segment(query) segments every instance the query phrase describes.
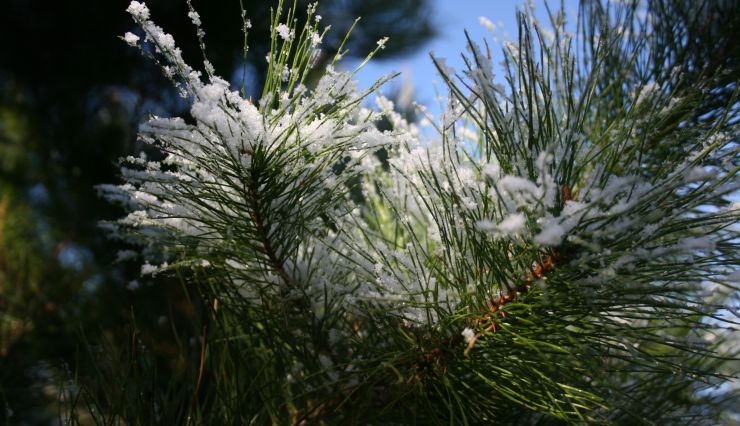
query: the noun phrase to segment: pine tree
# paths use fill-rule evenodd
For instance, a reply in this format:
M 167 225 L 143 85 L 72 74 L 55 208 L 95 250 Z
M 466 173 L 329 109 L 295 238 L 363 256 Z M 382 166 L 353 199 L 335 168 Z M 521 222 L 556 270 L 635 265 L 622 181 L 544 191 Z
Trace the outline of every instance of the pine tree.
M 518 13 L 519 40 L 503 44 L 505 87 L 496 83 L 489 48 L 469 40 L 465 71 L 450 70 L 440 58 L 432 60 L 449 89 L 448 107 L 439 120 L 430 119 L 436 134 L 431 138 L 396 113 L 392 102 L 378 95 L 374 109 L 363 103 L 386 79 L 360 92 L 351 71 L 340 71 L 341 46 L 314 88 L 305 85 L 325 34 L 312 6 L 304 27 L 295 27 L 295 8 L 274 11 L 268 75 L 260 101 L 246 100 L 206 64 L 205 76 L 184 62 L 171 36 L 153 23 L 145 5 L 134 0 L 128 9 L 147 37 L 126 34 L 123 39 L 155 58 L 191 104 L 191 119 L 153 117 L 140 128 L 140 137 L 166 154 L 162 162 L 130 157 L 123 162 L 124 185 L 101 185 L 101 192 L 129 207 L 131 214 L 107 227 L 141 246 L 144 274 L 177 273 L 209 299 L 211 324 L 202 344 L 200 373 L 207 369 L 212 377 L 202 388 L 199 374 L 192 402 L 178 415 L 198 423 L 353 424 L 515 424 L 544 423 L 685 424 L 714 422 L 735 393 L 719 387 L 737 376 L 736 316 L 738 271 L 737 84 L 729 82 L 723 104 L 709 103 L 717 78 L 696 78 L 695 69 L 665 58 L 665 33 L 653 33 L 656 1 L 644 11 L 636 2 L 582 3 L 575 33 L 569 33 L 564 10 L 550 10 L 548 26 L 535 20 L 529 7 Z M 377 130 L 380 119 L 392 123 L 392 130 Z M 387 43 L 381 39 L 369 59 Z

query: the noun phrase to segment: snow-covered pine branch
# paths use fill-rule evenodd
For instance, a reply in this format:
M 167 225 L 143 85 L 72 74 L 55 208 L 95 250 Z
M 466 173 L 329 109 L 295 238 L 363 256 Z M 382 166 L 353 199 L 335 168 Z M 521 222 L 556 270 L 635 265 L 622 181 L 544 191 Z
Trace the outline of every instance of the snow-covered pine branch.
M 598 34 L 579 51 L 562 12 L 552 15 L 551 29 L 534 20 L 529 8 L 519 14 L 520 42 L 504 44 L 506 88 L 497 82 L 489 53 L 471 40 L 462 75 L 435 58 L 434 63 L 450 89 L 449 105 L 429 138 L 395 112 L 392 101 L 378 96 L 376 111 L 361 104 L 383 81 L 361 93 L 351 73 L 339 69 L 342 48 L 313 89 L 306 86 L 323 34 L 311 6 L 304 29 L 296 28 L 293 8 L 282 22 L 280 7 L 274 15 L 269 70 L 262 97 L 256 105 L 236 92 L 205 63 L 208 80 L 184 62 L 171 36 L 155 25 L 145 4 L 133 1 L 129 8 L 162 68 L 191 103 L 190 119 L 153 117 L 140 128 L 140 138 L 164 152 L 163 161 L 129 157 L 121 170 L 125 184 L 99 186 L 110 200 L 125 203 L 132 213 L 109 227 L 145 246 L 143 274 L 181 267 L 218 285 L 204 288 L 225 307 L 239 328 L 220 333 L 255 363 L 262 388 L 254 393 L 268 407 L 282 407 L 276 415 L 295 423 L 318 419 L 461 423 L 559 421 L 633 422 L 680 418 L 711 402 L 697 391 L 726 379 L 718 370 L 722 357 L 737 357 L 737 348 L 727 347 L 725 329 L 738 323 L 726 313 L 736 308 L 738 236 L 737 117 L 700 124 L 684 121 L 703 87 L 673 93 L 665 82 L 640 78 L 661 64 L 644 61 L 652 47 L 648 22 L 639 31 L 646 42 L 635 44 L 635 30 L 625 37 L 635 5 L 610 5 L 614 22 L 597 14 L 580 18 L 599 20 Z M 619 70 L 604 69 L 606 57 L 624 59 Z M 191 8 L 191 16 L 204 47 L 199 15 Z M 394 127 L 388 132 L 376 130 L 381 117 Z M 123 40 L 138 47 L 140 38 L 128 32 Z M 666 388 L 693 400 L 669 399 Z M 388 153 L 388 161 L 379 161 L 378 150 Z

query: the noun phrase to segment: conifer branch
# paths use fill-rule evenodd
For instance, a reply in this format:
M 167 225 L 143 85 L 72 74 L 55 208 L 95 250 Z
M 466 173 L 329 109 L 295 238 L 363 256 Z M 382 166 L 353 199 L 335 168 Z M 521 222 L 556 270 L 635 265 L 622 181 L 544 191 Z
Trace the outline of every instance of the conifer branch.
M 705 101 L 711 81 L 686 70 L 685 52 L 668 62 L 698 85 L 687 85 L 665 68 L 671 45 L 650 32 L 663 26 L 641 16 L 637 3 L 582 2 L 574 34 L 561 11 L 548 10 L 549 26 L 537 21 L 529 5 L 518 13 L 519 40 L 504 43 L 504 86 L 495 78 L 490 47 L 481 48 L 469 35 L 464 71 L 450 70 L 440 57 L 433 62 L 449 89 L 448 108 L 433 127 L 437 134 L 430 140 L 396 111 L 392 101 L 378 96 L 378 111 L 365 108 L 361 102 L 385 80 L 361 92 L 351 74 L 333 68 L 345 51 L 340 51 L 313 89 L 304 86 L 323 34 L 311 6 L 304 29 L 296 28 L 295 9 L 273 12 L 269 71 L 262 98 L 256 105 L 236 93 L 205 64 L 208 82 L 183 61 L 171 37 L 150 21 L 147 6 L 134 1 L 128 8 L 154 48 L 154 55 L 191 103 L 192 122 L 154 117 L 141 129 L 141 137 L 166 153 L 164 162 L 129 157 L 123 170 L 125 185 L 103 185 L 100 190 L 132 211 L 112 226 L 144 246 L 147 261 L 142 272 L 164 272 L 175 267 L 210 276 L 212 296 L 230 308 L 219 311 L 220 329 L 210 329 L 211 342 L 250 360 L 246 369 L 257 384 L 237 390 L 263 405 L 247 417 L 275 423 L 342 422 L 443 423 L 655 423 L 702 415 L 721 406 L 706 390 L 733 377 L 727 361 L 736 360 L 739 352 L 728 345 L 737 320 L 727 316 L 737 291 L 735 265 L 740 261 L 737 194 L 737 91 L 722 105 Z M 645 11 L 661 17 L 663 2 L 655 0 Z M 205 44 L 197 13 L 190 9 L 202 48 Z M 213 385 L 231 397 L 233 382 Z M 382 119 L 393 129 L 377 130 Z M 138 38 L 123 37 L 138 47 Z

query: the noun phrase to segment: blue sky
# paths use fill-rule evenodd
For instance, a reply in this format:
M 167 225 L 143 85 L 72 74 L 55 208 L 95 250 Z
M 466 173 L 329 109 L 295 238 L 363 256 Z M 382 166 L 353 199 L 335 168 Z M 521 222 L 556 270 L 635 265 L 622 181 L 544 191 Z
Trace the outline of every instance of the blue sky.
M 429 56 L 430 51 L 437 57 L 446 58 L 447 65 L 460 70 L 463 64 L 459 54 L 466 49 L 465 29 L 469 32 L 471 39 L 481 44 L 485 38 L 491 47 L 495 65 L 501 60 L 499 44 L 494 41 L 494 35 L 479 22 L 479 17 L 484 16 L 495 24 L 498 40 L 509 39 L 515 40 L 517 36 L 515 13 L 524 4 L 524 0 L 433 0 L 433 18 L 438 28 L 439 35 L 418 50 L 415 54 L 395 59 L 370 61 L 357 75 L 361 87 L 368 87 L 379 77 L 397 71 L 402 73 L 391 86 L 401 84 L 405 81 L 413 83 L 416 101 L 427 106 L 433 114 L 439 112 L 435 99 L 435 86 L 440 93 L 446 93 L 441 80 L 438 76 Z M 565 0 L 565 9 L 570 21 L 574 20 L 578 5 L 578 0 Z M 533 1 L 539 19 L 544 19 L 546 13 L 543 0 Z M 551 7 L 556 8 L 560 6 L 560 1 L 550 1 Z M 498 67 L 494 69 L 500 77 L 501 73 Z M 392 39 L 387 43 L 393 43 Z

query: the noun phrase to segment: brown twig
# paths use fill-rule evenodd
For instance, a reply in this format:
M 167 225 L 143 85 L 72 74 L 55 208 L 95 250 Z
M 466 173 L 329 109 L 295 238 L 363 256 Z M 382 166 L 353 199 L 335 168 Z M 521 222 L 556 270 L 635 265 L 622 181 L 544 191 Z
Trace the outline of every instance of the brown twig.
M 546 256 L 544 260 L 535 264 L 533 269 L 527 274 L 522 283 L 510 291 L 506 294 L 500 294 L 491 300 L 491 304 L 488 308 L 489 312 L 479 318 L 473 319 L 476 325 L 486 321 L 491 322 L 485 329 L 477 333 L 469 342 L 463 354 L 467 357 L 480 337 L 489 332 L 496 332 L 496 313 L 500 311 L 501 316 L 505 318 L 506 315 L 502 308 L 516 299 L 517 296 L 528 292 L 535 281 L 542 278 L 548 273 L 555 268 L 557 263 L 561 260 L 561 255 L 556 249 L 550 255 Z M 576 199 L 568 185 L 564 185 L 562 189 L 562 203 Z
M 506 315 L 502 308 L 516 299 L 518 295 L 527 293 L 530 289 L 535 280 L 540 279 L 546 274 L 555 268 L 556 263 L 560 258 L 560 254 L 554 250 L 552 254 L 547 256 L 543 261 L 536 264 L 531 272 L 527 274 L 523 282 L 506 294 L 500 294 L 491 300 L 489 311 L 480 318 L 474 319 L 476 325 L 486 321 L 491 322 L 484 330 L 478 333 L 469 341 L 464 353 L 467 356 L 481 336 L 491 331 L 496 332 L 496 313 L 500 311 L 501 316 L 505 318 Z
M 195 390 L 193 396 L 192 404 L 195 405 L 203 377 L 206 347 L 207 331 L 207 324 L 203 328 L 200 356 L 198 376 Z
M 274 271 L 283 281 L 288 288 L 295 288 L 295 284 L 293 280 L 285 270 L 283 262 L 278 256 L 272 245 L 265 228 L 262 216 L 259 212 L 259 197 L 256 188 L 249 187 L 248 192 L 253 205 L 250 212 L 250 216 L 255 227 L 263 253 L 267 256 L 267 260 Z

